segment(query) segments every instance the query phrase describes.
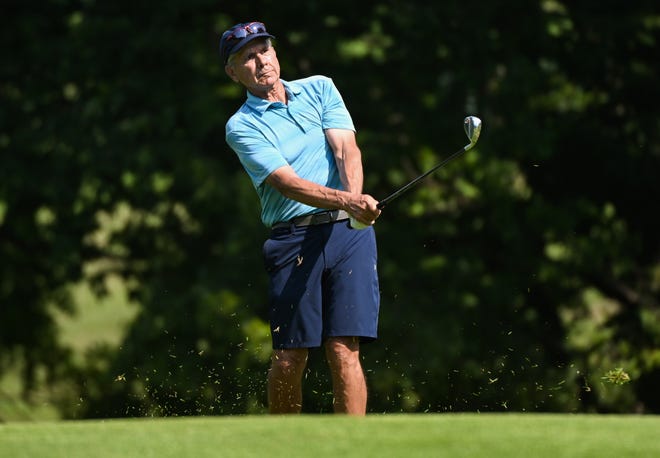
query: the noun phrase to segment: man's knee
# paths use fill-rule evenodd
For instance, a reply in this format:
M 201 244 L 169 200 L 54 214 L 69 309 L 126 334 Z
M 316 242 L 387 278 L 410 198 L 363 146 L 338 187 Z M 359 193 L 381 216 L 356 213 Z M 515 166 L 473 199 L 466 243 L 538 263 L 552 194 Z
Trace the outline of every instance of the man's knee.
M 326 356 L 332 366 L 344 367 L 359 364 L 359 339 L 356 337 L 335 337 L 327 340 L 325 344 Z
M 271 361 L 272 367 L 283 372 L 295 372 L 302 371 L 306 365 L 308 357 L 308 353 L 307 349 L 287 349 L 283 350 L 274 350 L 272 354 Z

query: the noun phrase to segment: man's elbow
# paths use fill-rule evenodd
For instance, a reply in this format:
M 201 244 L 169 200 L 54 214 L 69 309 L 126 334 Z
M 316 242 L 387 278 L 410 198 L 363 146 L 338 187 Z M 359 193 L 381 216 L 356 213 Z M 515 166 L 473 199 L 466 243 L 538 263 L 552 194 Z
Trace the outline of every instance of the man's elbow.
M 266 178 L 265 182 L 270 186 L 286 197 L 289 198 L 296 194 L 296 190 L 300 187 L 298 183 L 299 178 L 291 168 L 287 167 L 283 167 L 274 171 Z

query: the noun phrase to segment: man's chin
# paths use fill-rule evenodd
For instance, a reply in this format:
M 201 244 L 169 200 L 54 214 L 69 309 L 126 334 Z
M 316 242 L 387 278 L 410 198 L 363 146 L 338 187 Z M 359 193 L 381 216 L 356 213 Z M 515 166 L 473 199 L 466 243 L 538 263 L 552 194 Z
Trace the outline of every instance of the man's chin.
M 258 84 L 263 85 L 272 85 L 276 83 L 278 79 L 277 75 L 273 72 L 268 72 L 258 76 L 257 79 Z

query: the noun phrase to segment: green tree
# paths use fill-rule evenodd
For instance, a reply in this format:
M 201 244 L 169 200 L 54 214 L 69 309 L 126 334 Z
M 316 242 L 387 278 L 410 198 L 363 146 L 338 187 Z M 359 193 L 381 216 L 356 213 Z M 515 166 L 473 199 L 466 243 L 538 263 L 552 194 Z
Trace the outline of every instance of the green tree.
M 660 22 L 651 1 L 620 6 L 591 0 L 576 5 L 550 0 L 479 4 L 460 2 L 301 2 L 218 5 L 211 1 L 177 2 L 166 0 L 155 9 L 139 2 L 47 1 L 37 9 L 26 3 L 8 5 L 2 19 L 3 64 L 0 68 L 0 304 L 0 370 L 23 360 L 25 396 L 41 384 L 64 385 L 59 401 L 65 416 L 221 414 L 262 411 L 269 344 L 260 244 L 268 232 L 260 224 L 257 198 L 237 160 L 224 141 L 224 123 L 243 101 L 245 93 L 225 76 L 217 55 L 218 37 L 228 26 L 243 20 L 262 19 L 275 35 L 285 80 L 321 73 L 334 78 L 354 118 L 365 162 L 367 192 L 382 198 L 465 144 L 460 121 L 467 114 L 481 116 L 485 126 L 478 147 L 390 205 L 378 222 L 382 307 L 379 343 L 363 347 L 373 411 L 522 410 L 659 412 L 656 387 L 660 376 L 660 230 L 654 211 L 660 192 L 655 175 L 660 159 L 656 52 Z M 70 283 L 88 280 L 102 296 L 107 275 L 120 275 L 141 311 L 120 348 L 97 348 L 78 364 L 58 341 L 51 308 L 71 311 Z M 305 395 L 307 412 L 331 410 L 327 371 L 319 352 L 309 366 Z M 632 382 L 618 388 L 601 379 L 617 366 L 629 371 Z

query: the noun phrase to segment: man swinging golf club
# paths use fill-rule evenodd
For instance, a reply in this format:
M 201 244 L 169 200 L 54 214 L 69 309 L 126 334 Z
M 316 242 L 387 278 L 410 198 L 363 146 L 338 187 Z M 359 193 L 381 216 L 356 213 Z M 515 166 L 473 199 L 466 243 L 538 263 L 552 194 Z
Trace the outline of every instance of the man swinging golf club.
M 272 231 L 263 248 L 264 259 L 269 278 L 269 313 L 273 350 L 268 378 L 268 400 L 270 413 L 299 413 L 302 405 L 302 378 L 310 348 L 323 346 L 332 376 L 335 412 L 362 415 L 366 412 L 367 388 L 359 357 L 360 343 L 376 340 L 379 309 L 379 295 L 375 233 L 372 226 L 380 213 L 377 200 L 362 192 L 363 176 L 361 153 L 356 141 L 353 123 L 339 92 L 330 78 L 316 76 L 289 82 L 280 78 L 280 67 L 270 34 L 262 22 L 236 24 L 225 32 L 220 41 L 220 51 L 227 76 L 247 89 L 247 100 L 226 124 L 226 140 L 236 154 L 252 181 L 261 202 L 261 219 Z M 352 229 L 349 219 L 366 230 Z

